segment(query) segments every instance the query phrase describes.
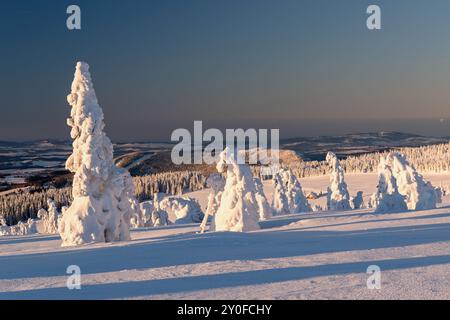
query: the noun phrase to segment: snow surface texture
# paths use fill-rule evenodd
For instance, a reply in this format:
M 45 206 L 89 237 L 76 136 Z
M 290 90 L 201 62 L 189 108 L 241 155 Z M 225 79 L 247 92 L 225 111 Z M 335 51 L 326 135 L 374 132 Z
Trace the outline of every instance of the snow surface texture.
M 37 215 L 38 217 L 41 221 L 42 231 L 40 232 L 47 234 L 57 234 L 58 232 L 58 226 L 61 218 L 62 218 L 56 207 L 55 203 L 52 199 L 48 199 L 47 202 L 48 209 L 46 210 L 42 208 L 39 210 Z
M 392 170 L 392 162 L 386 157 L 381 157 L 380 162 L 378 168 L 378 173 L 379 181 L 377 187 L 377 191 L 372 196 L 370 200 L 369 206 L 375 209 L 376 212 L 385 213 L 389 213 L 400 212 L 408 210 L 404 197 L 398 191 L 397 181 L 394 176 Z
M 133 186 L 131 177 L 126 169 L 117 168 L 113 161 L 113 147 L 111 142 L 104 132 L 104 115 L 98 103 L 87 64 L 82 62 L 77 62 L 71 93 L 67 99 L 72 108 L 70 118 L 66 121 L 71 128 L 71 136 L 73 140 L 73 151 L 66 163 L 66 168 L 74 174 L 73 187 L 72 191 L 74 200 L 70 206 L 63 215 L 59 229 L 63 246 L 72 246 L 95 242 L 108 242 L 122 240 L 129 240 L 130 219 L 133 213 L 131 204 L 134 200 L 133 195 Z
M 330 185 L 327 192 L 327 204 L 328 210 L 336 211 L 343 210 L 351 210 L 350 201 L 349 203 L 350 198 L 349 193 L 347 189 L 347 185 L 344 179 L 344 171 L 340 164 L 338 159 L 334 153 L 328 152 L 326 160 L 332 171 L 330 178 Z
M 175 225 L 162 228 L 151 228 L 132 231 L 133 241 L 66 248 L 60 248 L 61 240 L 56 236 L 36 235 L 0 238 L 0 299 L 195 299 L 306 299 L 450 299 L 450 214 L 448 209 L 450 199 L 448 195 L 443 197 L 443 207 L 424 211 L 407 211 L 392 215 L 374 214 L 373 209 L 286 215 L 260 222 L 261 230 L 247 233 L 211 233 L 197 234 L 198 225 Z M 346 179 L 351 194 L 363 191 L 365 202 L 375 190 L 378 178 L 376 174 L 347 174 Z M 80 265 L 82 290 L 67 290 L 66 283 L 68 276 L 66 271 L 68 265 Z M 300 179 L 304 192 L 325 190 L 330 180 L 325 176 Z M 369 275 L 365 272 L 371 264 L 381 268 L 381 290 L 369 290 L 366 285 Z M 435 185 L 450 183 L 450 174 L 425 175 Z M 187 194 L 198 199 L 205 209 L 210 190 L 206 189 Z M 262 183 L 269 202 L 273 194 L 273 183 Z M 326 206 L 326 196 L 308 200 L 313 205 Z
M 255 195 L 256 191 L 252 173 L 249 167 L 244 164 L 238 164 L 235 157 L 239 156 L 235 153 L 231 153 L 227 147 L 220 155 L 216 166 L 219 173 L 226 173 L 226 181 L 223 193 L 221 197 L 220 205 L 214 217 L 214 231 L 229 231 L 240 232 L 258 230 L 260 227 L 258 223 L 259 218 L 258 205 Z

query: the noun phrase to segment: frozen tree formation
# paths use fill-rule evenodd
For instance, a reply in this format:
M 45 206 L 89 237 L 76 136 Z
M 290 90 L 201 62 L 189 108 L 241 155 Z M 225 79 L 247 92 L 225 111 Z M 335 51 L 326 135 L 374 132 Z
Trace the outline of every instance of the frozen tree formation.
M 244 164 L 238 164 L 236 153 L 231 153 L 227 147 L 220 155 L 216 168 L 220 174 L 226 173 L 226 181 L 223 193 L 221 198 L 220 205 L 214 217 L 215 231 L 227 231 L 240 232 L 251 231 L 260 229 L 258 222 L 259 219 L 258 206 L 255 196 L 256 192 L 252 174 L 250 168 Z
M 272 204 L 273 211 L 275 215 L 284 215 L 290 213 L 289 204 L 287 193 L 287 189 L 283 180 L 281 173 L 276 173 L 274 177 L 274 191 L 273 195 Z
M 60 222 L 61 216 L 57 209 L 55 202 L 51 199 L 49 199 L 51 198 L 47 199 L 47 205 L 48 209 L 47 210 L 43 209 L 43 208 L 38 211 L 38 217 L 41 221 L 42 230 L 41 232 L 48 234 L 57 234 L 58 232 L 58 223 Z
M 410 165 L 405 156 L 397 152 L 391 152 L 386 156 L 386 160 L 391 167 L 394 176 L 397 182 L 398 190 L 405 198 L 409 210 L 420 210 L 435 209 L 439 199 L 435 189 L 430 183 L 425 181 L 421 175 L 417 173 L 414 167 Z
M 78 61 L 70 93 L 67 99 L 72 108 L 70 118 L 66 121 L 71 128 L 71 136 L 73 140 L 73 151 L 66 163 L 66 169 L 74 173 L 72 189 L 73 201 L 62 217 L 59 229 L 62 240 L 62 246 L 71 246 L 97 242 L 105 242 L 129 240 L 130 219 L 133 212 L 130 204 L 134 199 L 134 191 L 131 177 L 127 170 L 116 167 L 113 161 L 113 147 L 111 142 L 104 132 L 104 114 L 98 103 L 87 64 Z
M 339 160 L 333 152 L 327 152 L 326 160 L 332 171 L 330 178 L 330 185 L 327 191 L 327 202 L 328 210 L 336 211 L 343 210 L 351 210 L 350 201 L 349 203 L 350 198 L 348 190 L 344 178 L 344 171 L 340 164 Z
M 206 187 L 210 188 L 210 192 L 208 196 L 208 201 L 206 211 L 200 226 L 200 233 L 203 233 L 205 231 L 206 227 L 209 217 L 213 217 L 216 213 L 220 205 L 222 195 L 225 185 L 225 181 L 222 175 L 218 173 L 214 173 L 209 175 L 206 181 Z M 213 225 L 211 225 L 211 229 L 215 229 Z
M 355 197 L 351 197 L 350 202 L 352 209 L 364 209 L 365 207 L 365 205 L 363 197 L 363 193 L 362 191 L 358 191 L 356 196 Z
M 170 223 L 167 211 L 163 210 L 161 207 L 161 203 L 163 199 L 165 196 L 163 193 L 159 193 L 154 195 L 153 205 L 153 209 L 151 217 L 151 222 L 154 227 L 165 226 L 169 225 Z
M 169 220 L 174 222 L 175 224 L 194 223 L 199 223 L 203 220 L 204 216 L 198 201 L 192 198 L 186 196 L 182 197 L 169 196 L 163 199 L 160 204 L 160 208 L 168 213 Z
M 377 190 L 372 196 L 370 200 L 369 207 L 375 208 L 375 212 L 382 213 L 391 213 L 407 211 L 407 206 L 404 197 L 398 191 L 397 182 L 393 174 L 392 169 L 390 165 L 390 161 L 385 157 L 381 157 L 380 162 L 378 168 L 378 175 L 379 181 L 377 186 Z
M 311 207 L 307 200 L 306 196 L 304 194 L 300 183 L 297 178 L 290 169 L 287 168 L 282 170 L 282 177 L 285 182 L 284 183 L 287 187 L 287 194 L 289 209 L 290 213 L 301 213 L 308 212 L 312 211 Z
M 18 236 L 29 235 L 38 233 L 38 231 L 36 225 L 36 221 L 32 219 L 29 219 L 25 222 L 19 221 L 18 225 L 8 226 L 6 225 L 6 221 L 4 218 L 0 217 L 0 236 Z
M 272 217 L 272 209 L 268 202 L 264 192 L 263 185 L 260 179 L 256 177 L 254 177 L 254 181 L 256 193 L 255 194 L 256 201 L 258 205 L 259 217 L 260 220 L 266 220 Z

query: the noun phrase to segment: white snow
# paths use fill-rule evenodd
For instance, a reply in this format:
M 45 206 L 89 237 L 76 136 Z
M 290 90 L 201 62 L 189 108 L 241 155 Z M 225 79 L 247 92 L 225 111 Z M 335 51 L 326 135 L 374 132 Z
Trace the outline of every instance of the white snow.
M 61 241 L 57 235 L 0 236 L 0 299 L 142 299 L 255 299 L 450 299 L 450 196 L 443 196 L 443 205 L 436 209 L 385 214 L 375 214 L 372 209 L 297 214 L 278 216 L 259 222 L 261 230 L 243 233 L 229 232 L 208 232 L 200 235 L 198 224 L 178 225 L 134 230 L 131 234 L 132 241 L 93 244 L 89 246 L 60 247 Z M 362 190 L 366 203 L 370 194 L 376 191 L 377 174 L 350 174 L 345 177 L 352 195 Z M 80 265 L 82 290 L 67 290 L 66 285 L 67 277 L 66 270 L 69 265 Z M 325 190 L 329 182 L 328 176 L 300 179 L 304 192 Z M 381 270 L 381 290 L 368 290 L 366 268 L 371 265 L 378 265 Z M 427 180 L 437 185 L 450 183 L 450 174 L 424 175 Z M 187 194 L 199 200 L 203 208 L 207 205 L 208 189 Z M 269 202 L 273 194 L 272 182 L 264 182 L 264 190 Z M 312 205 L 326 205 L 326 196 L 309 200 Z

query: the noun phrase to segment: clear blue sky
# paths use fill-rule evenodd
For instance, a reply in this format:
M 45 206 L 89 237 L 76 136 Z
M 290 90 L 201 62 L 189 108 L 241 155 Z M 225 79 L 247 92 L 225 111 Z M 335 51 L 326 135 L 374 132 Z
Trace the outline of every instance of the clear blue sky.
M 173 129 L 191 126 L 194 120 L 203 120 L 208 127 L 230 128 L 239 127 L 281 128 L 281 136 L 295 136 L 395 129 L 432 135 L 450 135 L 450 123 L 438 120 L 450 118 L 450 0 L 397 0 L 393 1 L 333 0 L 99 0 L 80 1 L 50 0 L 31 1 L 2 1 L 0 13 L 0 109 L 0 140 L 19 140 L 41 138 L 69 138 L 69 129 L 64 122 L 70 110 L 65 100 L 70 88 L 76 60 L 84 60 L 90 64 L 97 95 L 105 113 L 107 133 L 115 140 L 168 140 Z M 373 32 L 366 29 L 366 9 L 369 4 L 379 4 L 382 9 L 382 30 Z M 66 9 L 69 4 L 78 4 L 82 11 L 82 31 L 69 31 L 66 27 Z

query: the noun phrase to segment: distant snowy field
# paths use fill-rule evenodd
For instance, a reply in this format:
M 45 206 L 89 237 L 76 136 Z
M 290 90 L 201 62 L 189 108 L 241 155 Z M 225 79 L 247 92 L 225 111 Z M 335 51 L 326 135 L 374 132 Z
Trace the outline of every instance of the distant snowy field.
M 134 230 L 130 242 L 90 245 L 74 248 L 61 248 L 59 236 L 0 237 L 0 299 L 135 299 L 139 298 L 158 299 L 450 299 L 450 197 L 446 196 L 440 209 L 424 211 L 374 215 L 370 209 L 341 212 L 326 212 L 280 216 L 261 223 L 262 230 L 248 233 L 213 233 L 197 234 L 198 225 L 182 225 Z M 350 174 L 345 177 L 351 196 L 362 190 L 366 200 L 375 189 L 377 182 L 376 174 Z M 79 265 L 82 273 L 82 290 L 68 290 L 66 286 L 66 270 L 69 265 Z M 369 290 L 366 286 L 367 277 L 366 270 L 369 265 L 378 265 L 381 269 L 382 290 Z M 328 184 L 328 177 L 301 179 L 304 191 L 325 191 Z M 450 185 L 450 174 L 425 175 L 435 186 Z M 205 205 L 208 189 L 189 194 Z M 266 183 L 265 190 L 270 201 L 272 192 L 270 184 Z M 325 207 L 325 197 L 311 202 Z

